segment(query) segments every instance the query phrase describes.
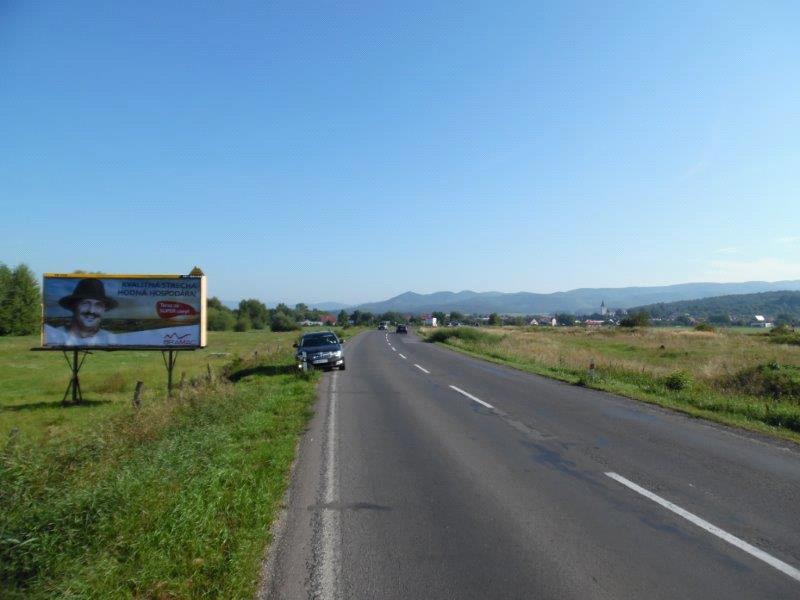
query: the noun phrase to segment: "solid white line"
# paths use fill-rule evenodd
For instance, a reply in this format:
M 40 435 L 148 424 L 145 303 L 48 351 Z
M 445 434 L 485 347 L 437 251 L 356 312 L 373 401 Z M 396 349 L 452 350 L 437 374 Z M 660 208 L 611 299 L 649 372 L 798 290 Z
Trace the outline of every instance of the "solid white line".
M 323 510 L 322 515 L 322 559 L 320 583 L 322 598 L 331 599 L 338 597 L 339 564 L 338 549 L 339 544 L 340 514 L 338 510 Z M 336 501 L 337 491 L 336 456 L 336 432 L 337 386 L 338 372 L 333 374 L 331 382 L 326 446 L 325 491 L 324 500 L 326 504 L 331 504 Z
M 449 387 L 457 392 L 474 401 L 490 409 L 494 409 L 494 407 L 478 398 L 463 390 L 455 386 L 451 385 Z
M 392 346 L 391 349 L 396 352 L 397 351 L 395 347 Z
M 428 374 L 431 372 L 418 364 L 413 365 L 425 373 Z
M 399 353 L 399 355 L 401 358 L 406 359 L 407 357 L 401 353 Z
M 695 515 L 645 489 L 629 480 L 613 472 L 606 472 L 605 475 L 680 516 L 708 532 L 733 545 L 754 557 L 759 559 L 794 579 L 800 582 L 800 570 L 782 561 L 738 538 Z

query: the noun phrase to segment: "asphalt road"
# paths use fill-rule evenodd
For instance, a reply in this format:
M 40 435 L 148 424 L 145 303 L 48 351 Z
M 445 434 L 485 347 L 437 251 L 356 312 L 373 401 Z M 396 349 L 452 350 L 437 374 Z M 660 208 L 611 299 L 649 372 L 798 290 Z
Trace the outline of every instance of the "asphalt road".
M 797 447 L 691 418 L 623 398 L 492 365 L 407 336 L 375 331 L 356 336 L 346 347 L 348 370 L 323 375 L 316 415 L 302 440 L 285 513 L 278 524 L 266 569 L 262 598 L 451 599 L 534 598 L 800 598 L 800 454 Z

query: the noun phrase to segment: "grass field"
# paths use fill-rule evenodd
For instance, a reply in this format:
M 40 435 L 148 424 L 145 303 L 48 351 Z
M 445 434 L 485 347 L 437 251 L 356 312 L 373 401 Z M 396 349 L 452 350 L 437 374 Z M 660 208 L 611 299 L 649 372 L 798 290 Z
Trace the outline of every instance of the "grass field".
M 792 332 L 783 336 L 770 335 L 754 330 L 723 330 L 704 332 L 681 328 L 650 328 L 631 330 L 616 328 L 597 329 L 533 327 L 505 328 L 457 328 L 423 329 L 422 334 L 432 341 L 442 342 L 461 351 L 524 370 L 658 404 L 717 421 L 800 441 L 800 338 Z M 592 373 L 589 368 L 592 363 L 596 366 Z
M 12 429 L 18 428 L 20 437 L 52 440 L 71 435 L 77 428 L 90 427 L 130 405 L 137 380 L 145 383 L 144 402 L 161 401 L 166 395 L 166 370 L 160 352 L 94 352 L 88 356 L 80 373 L 82 391 L 86 402 L 80 406 L 62 407 L 61 401 L 70 377 L 69 368 L 61 352 L 32 352 L 28 350 L 39 345 L 39 337 L 0 337 L 0 438 L 6 437 Z M 282 361 L 291 360 L 291 345 L 299 332 L 275 333 L 262 331 L 241 332 L 209 332 L 208 348 L 201 350 L 179 353 L 174 374 L 176 384 L 184 372 L 188 379 L 206 374 L 209 366 L 217 373 L 236 357 L 252 358 L 256 351 L 262 357 Z
M 0 596 L 12 598 L 187 598 L 200 597 L 245 598 L 253 595 L 268 536 L 268 530 L 286 486 L 297 439 L 311 413 L 316 377 L 295 373 L 291 344 L 297 334 L 254 331 L 243 333 L 210 333 L 209 349 L 180 355 L 176 368 L 192 382 L 179 397 L 166 401 L 166 373 L 160 354 L 151 352 L 96 353 L 89 356 L 82 372 L 85 406 L 63 408 L 60 403 L 69 372 L 61 354 L 28 352 L 36 338 L 0 338 L 0 545 Z M 139 409 L 132 407 L 131 398 L 136 380 L 144 381 L 148 390 Z M 213 382 L 207 381 L 208 364 L 216 375 Z M 236 383 L 220 375 L 226 371 Z

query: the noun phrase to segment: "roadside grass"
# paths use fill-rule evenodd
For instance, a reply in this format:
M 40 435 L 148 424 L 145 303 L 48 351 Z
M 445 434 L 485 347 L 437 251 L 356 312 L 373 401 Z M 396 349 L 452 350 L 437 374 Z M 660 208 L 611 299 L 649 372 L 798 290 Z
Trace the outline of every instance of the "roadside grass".
M 170 400 L 166 400 L 164 365 L 155 353 L 97 353 L 88 357 L 83 382 L 86 406 L 64 408 L 59 405 L 69 372 L 60 355 L 28 352 L 37 340 L 30 338 L 0 338 L 0 377 L 9 384 L 0 393 L 0 590 L 3 598 L 246 598 L 254 595 L 272 521 L 285 491 L 298 437 L 311 414 L 318 375 L 295 372 L 291 345 L 299 333 L 243 332 L 210 333 L 209 349 L 180 355 L 176 369 L 187 371 L 187 385 Z M 131 405 L 132 381 L 144 380 L 149 389 L 139 409 Z M 351 337 L 359 331 L 353 328 L 344 335 Z M 208 364 L 215 378 L 207 378 Z
M 607 329 L 512 327 L 471 329 L 473 328 L 422 329 L 420 333 L 430 341 L 438 341 L 462 352 L 527 371 L 575 384 L 611 392 L 678 410 L 686 413 L 800 442 L 800 347 L 787 343 L 776 343 L 767 336 L 750 331 L 726 331 L 706 332 L 683 328 Z
M 82 429 L 92 427 L 130 405 L 136 381 L 144 381 L 144 402 L 157 402 L 166 398 L 166 371 L 160 352 L 94 352 L 88 356 L 80 373 L 80 378 L 85 404 L 63 407 L 61 401 L 70 377 L 69 367 L 60 352 L 31 352 L 30 348 L 40 345 L 38 336 L 0 337 L 0 439 L 5 439 L 14 428 L 21 438 L 34 438 L 47 442 L 69 437 Z M 174 375 L 176 385 L 184 372 L 187 379 L 207 374 L 208 370 L 218 374 L 225 365 L 237 358 L 244 359 L 252 358 L 256 352 L 267 361 L 276 354 L 290 352 L 292 343 L 299 335 L 311 330 L 275 333 L 263 330 L 253 330 L 245 332 L 209 332 L 208 347 L 202 350 L 179 352 Z M 355 336 L 361 328 L 344 329 L 345 338 Z

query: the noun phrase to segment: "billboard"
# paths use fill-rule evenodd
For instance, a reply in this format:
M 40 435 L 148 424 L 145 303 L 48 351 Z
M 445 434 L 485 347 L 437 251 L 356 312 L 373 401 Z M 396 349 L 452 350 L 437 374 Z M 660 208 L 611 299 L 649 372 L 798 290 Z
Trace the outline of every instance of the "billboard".
M 44 274 L 42 289 L 43 299 L 42 346 L 48 348 L 150 348 L 155 349 L 198 348 L 206 346 L 206 277 L 199 275 L 119 275 L 97 274 Z

